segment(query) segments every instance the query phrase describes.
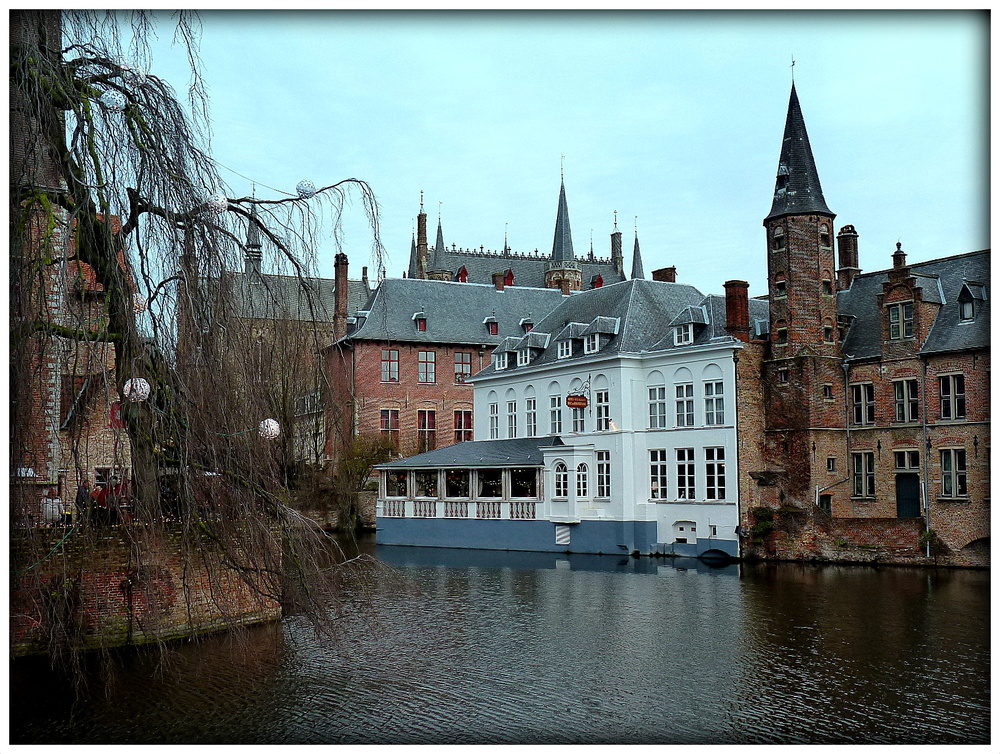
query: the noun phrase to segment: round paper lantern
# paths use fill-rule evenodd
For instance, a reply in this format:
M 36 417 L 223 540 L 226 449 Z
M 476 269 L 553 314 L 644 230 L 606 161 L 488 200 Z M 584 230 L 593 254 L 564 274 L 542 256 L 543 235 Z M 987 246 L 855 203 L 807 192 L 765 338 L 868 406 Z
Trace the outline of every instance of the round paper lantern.
M 144 71 L 134 66 L 125 57 L 117 57 L 114 62 L 121 69 L 123 81 L 130 86 L 141 87 L 146 81 L 147 75 Z
M 296 190 L 300 198 L 306 199 L 312 197 L 316 192 L 316 186 L 311 180 L 301 180 L 296 186 Z
M 149 397 L 151 389 L 149 384 L 144 378 L 132 378 L 127 380 L 123 388 L 124 396 L 129 400 L 135 402 L 140 402 L 145 400 Z
M 280 425 L 276 420 L 268 418 L 260 422 L 259 427 L 259 433 L 262 438 L 269 439 L 274 439 L 278 437 L 280 433 Z
M 104 92 L 100 98 L 102 105 L 109 110 L 116 112 L 123 112 L 126 106 L 127 101 L 124 95 L 119 91 L 111 89 Z
M 206 202 L 210 211 L 216 213 L 222 213 L 228 209 L 228 199 L 224 194 L 216 193 L 209 197 Z
M 134 297 L 133 307 L 136 314 L 141 313 L 145 311 L 148 307 L 148 303 L 146 298 L 142 294 L 136 293 Z

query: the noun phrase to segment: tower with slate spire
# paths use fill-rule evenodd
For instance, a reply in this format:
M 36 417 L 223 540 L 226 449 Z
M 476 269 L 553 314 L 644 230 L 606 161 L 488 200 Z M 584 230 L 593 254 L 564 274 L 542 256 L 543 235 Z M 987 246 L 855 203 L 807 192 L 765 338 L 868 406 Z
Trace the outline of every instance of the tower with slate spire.
M 247 233 L 247 238 L 244 249 L 245 255 L 245 275 L 261 274 L 262 248 L 260 233 L 257 223 L 258 219 L 256 204 L 251 204 L 250 215 L 250 221 Z
M 446 250 L 444 245 L 441 218 L 439 213 L 435 245 L 431 254 L 426 276 L 429 279 L 443 281 L 449 281 L 453 280 L 453 274 L 445 262 L 444 256 Z
M 561 288 L 565 293 L 582 290 L 582 272 L 579 262 L 575 259 L 563 176 L 561 181 L 551 259 L 546 263 L 545 284 L 547 288 Z

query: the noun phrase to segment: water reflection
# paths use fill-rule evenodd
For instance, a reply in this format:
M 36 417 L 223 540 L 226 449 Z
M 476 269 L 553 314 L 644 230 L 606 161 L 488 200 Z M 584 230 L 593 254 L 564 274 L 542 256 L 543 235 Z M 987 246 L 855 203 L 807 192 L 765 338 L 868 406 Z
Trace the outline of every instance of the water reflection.
M 221 636 L 172 650 L 166 667 L 156 671 L 156 653 L 137 653 L 117 660 L 108 685 L 74 707 L 66 689 L 55 694 L 50 674 L 31 662 L 13 664 L 12 742 L 223 743 L 980 743 L 988 742 L 988 573 L 859 568 L 731 565 L 714 569 L 702 561 L 374 546 L 369 540 L 359 546 L 391 569 L 371 568 L 345 587 L 356 609 L 344 612 L 342 640 L 321 648 L 298 618 L 248 632 L 239 642 Z M 363 586 L 372 594 L 366 608 L 358 598 Z

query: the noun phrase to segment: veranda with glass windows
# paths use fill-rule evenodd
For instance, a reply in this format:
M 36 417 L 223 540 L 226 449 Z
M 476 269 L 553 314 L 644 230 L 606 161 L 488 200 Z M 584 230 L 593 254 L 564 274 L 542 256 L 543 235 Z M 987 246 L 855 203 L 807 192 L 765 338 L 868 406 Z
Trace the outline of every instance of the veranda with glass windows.
M 542 468 L 537 466 L 500 468 L 382 469 L 378 507 L 378 515 L 386 517 L 421 518 L 448 518 L 534 520 L 540 517 L 540 505 L 542 498 Z

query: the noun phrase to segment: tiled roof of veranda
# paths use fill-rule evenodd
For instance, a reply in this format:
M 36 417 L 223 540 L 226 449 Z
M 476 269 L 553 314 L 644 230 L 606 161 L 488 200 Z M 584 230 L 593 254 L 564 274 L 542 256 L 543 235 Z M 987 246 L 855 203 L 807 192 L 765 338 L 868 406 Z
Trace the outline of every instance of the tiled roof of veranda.
M 392 470 L 435 468 L 516 467 L 541 466 L 543 462 L 542 448 L 564 445 L 559 436 L 546 436 L 544 437 L 472 441 L 463 442 L 407 458 L 379 465 L 376 467 Z

